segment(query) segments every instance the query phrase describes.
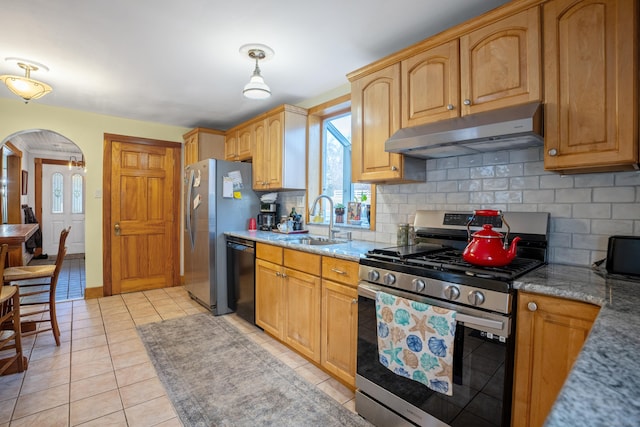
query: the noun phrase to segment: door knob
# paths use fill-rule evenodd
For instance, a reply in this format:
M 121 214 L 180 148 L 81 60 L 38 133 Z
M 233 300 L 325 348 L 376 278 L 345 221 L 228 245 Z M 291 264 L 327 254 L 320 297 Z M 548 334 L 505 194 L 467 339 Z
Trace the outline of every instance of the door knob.
M 537 304 L 534 302 L 530 302 L 527 304 L 527 308 L 531 311 L 533 312 L 537 310 Z
M 120 227 L 119 223 L 115 223 L 114 227 L 115 233 L 118 237 L 120 234 Z
M 465 99 L 463 102 L 463 104 L 469 106 L 467 105 L 471 105 L 471 101 L 469 99 Z
M 448 104 L 447 106 L 447 110 L 451 111 L 452 110 L 454 109 L 454 105 L 452 104 Z
M 548 150 L 548 154 L 551 156 L 557 156 L 558 152 L 557 151 L 555 148 L 551 148 L 553 149 Z

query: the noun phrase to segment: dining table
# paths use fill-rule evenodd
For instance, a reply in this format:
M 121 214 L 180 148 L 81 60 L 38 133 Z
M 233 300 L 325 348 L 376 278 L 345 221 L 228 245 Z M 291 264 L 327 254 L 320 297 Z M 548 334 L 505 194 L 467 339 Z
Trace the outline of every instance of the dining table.
M 38 230 L 39 226 L 37 223 L 32 223 L 28 224 L 0 224 L 0 245 L 7 243 L 10 250 L 22 247 L 23 242 L 24 243 Z M 17 265 L 23 265 L 21 263 Z M 17 266 L 15 265 L 9 265 L 12 266 Z

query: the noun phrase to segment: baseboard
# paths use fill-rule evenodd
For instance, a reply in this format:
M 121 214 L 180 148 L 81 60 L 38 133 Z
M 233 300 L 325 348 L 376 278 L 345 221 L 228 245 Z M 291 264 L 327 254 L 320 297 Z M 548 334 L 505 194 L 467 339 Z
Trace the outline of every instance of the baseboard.
M 103 287 L 101 286 L 97 287 L 85 288 L 85 299 L 92 299 L 99 298 L 103 297 Z

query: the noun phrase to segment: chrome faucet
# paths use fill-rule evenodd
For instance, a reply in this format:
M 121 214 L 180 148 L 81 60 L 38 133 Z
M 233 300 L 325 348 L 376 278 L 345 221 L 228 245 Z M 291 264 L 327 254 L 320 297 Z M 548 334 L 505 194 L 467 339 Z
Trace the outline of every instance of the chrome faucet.
M 333 200 L 329 196 L 321 194 L 315 199 L 312 205 L 310 213 L 311 216 L 315 215 L 316 206 L 320 200 L 320 199 L 324 198 L 329 201 L 330 209 L 330 214 L 329 235 L 329 239 L 334 239 L 336 233 L 338 233 L 341 231 L 338 229 L 334 229 L 334 225 L 333 212 L 334 211 L 333 204 Z

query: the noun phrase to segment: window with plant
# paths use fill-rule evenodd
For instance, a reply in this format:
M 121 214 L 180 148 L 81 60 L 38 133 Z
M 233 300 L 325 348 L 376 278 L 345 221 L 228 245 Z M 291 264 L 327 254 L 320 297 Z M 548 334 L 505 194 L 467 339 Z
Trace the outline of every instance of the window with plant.
M 352 183 L 351 164 L 351 112 L 348 110 L 325 118 L 322 122 L 322 152 L 323 156 L 322 181 L 322 193 L 332 198 L 334 205 L 335 222 L 355 226 L 369 226 L 368 206 L 368 201 L 371 197 L 371 184 Z M 324 221 L 328 223 L 329 213 L 325 212 Z

